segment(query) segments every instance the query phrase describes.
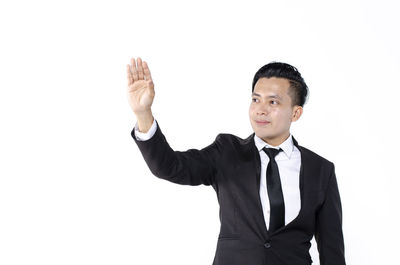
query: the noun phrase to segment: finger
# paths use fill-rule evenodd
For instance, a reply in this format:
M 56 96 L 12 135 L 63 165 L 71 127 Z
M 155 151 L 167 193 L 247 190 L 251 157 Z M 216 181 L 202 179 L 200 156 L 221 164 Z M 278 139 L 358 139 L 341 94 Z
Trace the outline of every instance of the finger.
M 144 75 L 146 80 L 150 80 L 152 81 L 151 73 L 150 72 L 149 68 L 147 64 L 147 62 L 143 61 Z
M 137 69 L 139 80 L 143 80 L 144 78 L 143 68 L 142 65 L 142 61 L 140 57 L 138 57 L 137 62 Z
M 138 76 L 136 65 L 135 59 L 133 57 L 131 60 L 131 70 L 132 76 L 134 81 L 137 81 L 139 79 Z
M 126 68 L 127 72 L 127 76 L 128 82 L 128 86 L 132 84 L 133 83 L 133 79 L 131 71 L 130 66 L 128 63 Z

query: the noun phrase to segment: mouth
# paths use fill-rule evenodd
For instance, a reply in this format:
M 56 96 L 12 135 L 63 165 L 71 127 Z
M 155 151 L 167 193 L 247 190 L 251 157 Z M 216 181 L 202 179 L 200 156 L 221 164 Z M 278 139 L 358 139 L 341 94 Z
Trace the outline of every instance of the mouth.
M 266 125 L 271 123 L 268 121 L 259 120 L 255 120 L 256 124 L 261 125 Z

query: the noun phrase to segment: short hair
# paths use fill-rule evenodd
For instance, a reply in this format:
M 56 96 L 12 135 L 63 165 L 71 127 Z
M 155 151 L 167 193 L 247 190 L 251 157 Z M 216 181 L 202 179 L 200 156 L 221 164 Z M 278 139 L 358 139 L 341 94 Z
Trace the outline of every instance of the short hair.
M 292 100 L 292 106 L 298 105 L 303 107 L 307 99 L 308 94 L 308 88 L 303 78 L 298 70 L 293 66 L 289 64 L 281 62 L 272 62 L 261 67 L 256 73 L 253 80 L 252 87 L 252 93 L 256 84 L 259 79 L 264 77 L 266 78 L 275 77 L 280 78 L 284 78 L 288 80 L 290 84 L 290 88 L 289 95 Z

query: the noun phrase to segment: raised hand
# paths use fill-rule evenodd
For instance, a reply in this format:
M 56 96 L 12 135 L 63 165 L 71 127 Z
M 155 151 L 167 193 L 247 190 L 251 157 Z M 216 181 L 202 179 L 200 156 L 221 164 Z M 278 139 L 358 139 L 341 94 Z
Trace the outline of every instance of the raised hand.
M 155 94 L 154 89 L 154 85 L 151 76 L 150 71 L 146 62 L 142 62 L 141 58 L 137 57 L 137 66 L 134 58 L 131 59 L 131 64 L 126 66 L 127 70 L 128 87 L 127 91 L 128 99 L 130 105 L 137 118 L 138 123 L 139 131 L 143 132 L 147 132 L 150 128 L 154 120 L 152 114 L 151 107 Z
M 131 64 L 126 66 L 127 70 L 128 90 L 128 100 L 131 107 L 134 113 L 138 115 L 151 111 L 151 107 L 155 94 L 154 90 L 154 86 L 149 69 L 147 63 L 143 61 L 138 56 L 137 61 L 137 66 L 134 58 L 131 59 Z

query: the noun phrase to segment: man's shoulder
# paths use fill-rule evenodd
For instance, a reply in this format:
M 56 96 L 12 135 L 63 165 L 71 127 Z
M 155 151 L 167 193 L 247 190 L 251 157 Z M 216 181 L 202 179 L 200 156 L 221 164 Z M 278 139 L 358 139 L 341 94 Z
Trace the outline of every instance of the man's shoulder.
M 254 143 L 254 133 L 249 136 L 245 138 L 240 137 L 229 133 L 219 133 L 216 138 L 216 143 L 222 155 L 223 154 L 230 158 L 237 156 L 242 158 L 241 159 L 249 160 L 253 158 L 257 151 L 257 149 Z
M 304 155 L 305 158 L 311 160 L 317 164 L 326 164 L 333 165 L 333 162 L 311 150 L 303 146 L 299 145 L 295 146 L 298 148 L 302 155 Z
M 248 145 L 254 143 L 253 137 L 254 139 L 254 133 L 245 138 L 242 138 L 233 134 L 227 133 L 219 133 L 216 138 L 216 140 L 226 144 L 227 143 L 234 145 Z

